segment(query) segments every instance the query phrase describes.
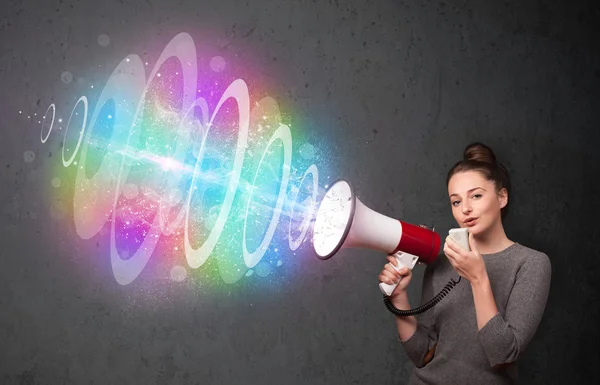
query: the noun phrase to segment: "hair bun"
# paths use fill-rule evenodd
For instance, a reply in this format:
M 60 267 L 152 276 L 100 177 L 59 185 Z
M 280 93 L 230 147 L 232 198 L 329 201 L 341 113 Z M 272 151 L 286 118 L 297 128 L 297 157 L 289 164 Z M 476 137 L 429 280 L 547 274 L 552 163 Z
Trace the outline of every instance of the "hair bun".
M 464 160 L 471 161 L 475 161 L 489 163 L 493 165 L 497 165 L 496 158 L 494 153 L 491 148 L 481 143 L 477 142 L 469 144 L 465 149 L 463 156 Z

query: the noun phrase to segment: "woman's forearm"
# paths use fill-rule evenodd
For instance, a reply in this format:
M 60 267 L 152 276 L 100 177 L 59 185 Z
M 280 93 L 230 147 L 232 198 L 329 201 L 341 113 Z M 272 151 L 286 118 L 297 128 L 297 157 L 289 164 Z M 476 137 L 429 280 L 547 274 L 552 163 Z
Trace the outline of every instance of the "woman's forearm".
M 398 334 L 401 341 L 407 341 L 415 332 L 417 328 L 417 321 L 414 316 L 404 317 L 399 317 L 395 317 Z M 407 310 L 411 308 L 407 293 L 405 293 L 394 299 L 393 304 L 396 308 L 403 310 Z
M 489 320 L 495 316 L 498 312 L 497 307 L 488 277 L 487 275 L 479 280 L 471 282 L 473 296 L 478 328 L 479 331 L 487 324 Z

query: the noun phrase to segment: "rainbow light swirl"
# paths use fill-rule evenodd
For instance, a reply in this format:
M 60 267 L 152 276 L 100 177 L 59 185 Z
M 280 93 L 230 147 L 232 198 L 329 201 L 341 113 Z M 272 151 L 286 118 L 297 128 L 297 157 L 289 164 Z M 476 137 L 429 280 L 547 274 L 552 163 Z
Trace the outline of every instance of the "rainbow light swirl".
M 63 145 L 61 169 L 69 169 L 74 175 L 72 216 L 77 234 L 84 239 L 92 239 L 110 223 L 110 260 L 115 280 L 122 285 L 128 285 L 137 279 L 144 270 L 154 252 L 160 249 L 174 263 L 184 257 L 190 269 L 198 269 L 210 259 L 215 259 L 220 277 L 227 284 L 258 271 L 267 276 L 273 264 L 282 265 L 281 254 L 295 254 L 305 240 L 314 219 L 319 193 L 319 172 L 314 162 L 314 149 L 309 143 L 299 148 L 309 155 L 300 158 L 295 168 L 292 164 L 293 149 L 291 128 L 283 123 L 278 104 L 269 96 L 251 105 L 247 84 L 241 78 L 231 82 L 219 98 L 213 87 L 203 91 L 206 97 L 200 97 L 196 49 L 190 34 L 182 33 L 173 38 L 163 51 L 146 80 L 144 62 L 136 55 L 129 55 L 118 64 L 102 90 L 88 122 L 88 99 L 83 95 L 73 108 L 66 127 L 64 141 L 78 117 L 83 116 L 77 142 L 73 150 Z M 56 106 L 52 103 L 45 112 L 40 138 L 45 144 L 55 125 Z M 173 281 L 182 281 L 187 270 L 181 266 L 175 266 L 170 275 Z

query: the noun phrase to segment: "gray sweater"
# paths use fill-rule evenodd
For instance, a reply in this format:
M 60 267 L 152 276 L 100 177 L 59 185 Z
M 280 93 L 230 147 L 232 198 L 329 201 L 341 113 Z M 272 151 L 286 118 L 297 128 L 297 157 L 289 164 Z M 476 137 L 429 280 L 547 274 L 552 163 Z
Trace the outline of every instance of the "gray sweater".
M 533 337 L 540 322 L 546 305 L 551 279 L 551 263 L 546 254 L 516 243 L 500 252 L 483 255 L 493 293 L 499 313 L 495 316 L 479 331 L 478 330 L 472 291 L 469 281 L 463 279 L 433 308 L 417 316 L 418 326 L 416 331 L 407 341 L 401 342 L 408 356 L 415 366 L 408 384 L 483 384 L 488 385 L 517 383 L 517 361 Z M 460 277 L 443 253 L 431 264 L 427 266 L 423 280 L 422 303 L 427 302 L 441 290 L 450 280 Z M 434 356 L 427 364 L 423 365 L 425 354 L 437 343 Z

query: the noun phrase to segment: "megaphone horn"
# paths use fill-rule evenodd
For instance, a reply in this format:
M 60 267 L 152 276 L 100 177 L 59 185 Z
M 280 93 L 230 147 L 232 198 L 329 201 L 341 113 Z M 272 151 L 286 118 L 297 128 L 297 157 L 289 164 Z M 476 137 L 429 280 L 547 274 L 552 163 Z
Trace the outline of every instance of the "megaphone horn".
M 325 260 L 330 258 L 343 248 L 363 248 L 381 251 L 389 255 L 394 255 L 398 262 L 397 270 L 403 267 L 413 268 L 417 262 L 429 264 L 436 260 L 440 250 L 440 237 L 436 232 L 389 217 L 375 211 L 366 206 L 356 197 L 350 184 L 344 180 L 338 180 L 326 191 L 325 195 L 318 208 L 313 229 L 313 245 L 316 256 L 320 259 Z M 390 296 L 396 285 L 380 283 L 379 287 L 383 294 Z

